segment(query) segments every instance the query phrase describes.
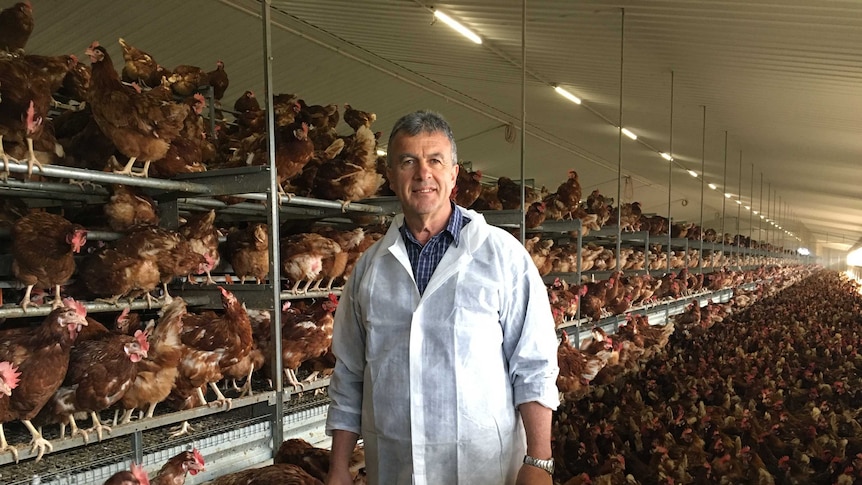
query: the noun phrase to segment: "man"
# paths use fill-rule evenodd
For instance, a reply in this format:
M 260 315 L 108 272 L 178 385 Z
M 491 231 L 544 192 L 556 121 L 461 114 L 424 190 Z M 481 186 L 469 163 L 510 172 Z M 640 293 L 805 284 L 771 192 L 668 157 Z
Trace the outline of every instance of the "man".
M 449 199 L 458 172 L 456 144 L 450 126 L 436 113 L 421 111 L 404 116 L 396 122 L 389 139 L 387 167 L 390 185 L 401 202 L 403 215 L 396 216 L 386 235 L 362 256 L 344 290 L 336 313 L 332 349 L 338 359 L 329 390 L 331 400 L 326 429 L 333 439 L 329 485 L 352 484 L 346 467 L 359 435 L 364 439 L 368 484 L 447 485 L 551 484 L 551 417 L 559 402 L 555 382 L 558 371 L 556 356 L 557 341 L 545 287 L 526 250 L 508 233 L 487 224 L 481 214 L 455 206 Z

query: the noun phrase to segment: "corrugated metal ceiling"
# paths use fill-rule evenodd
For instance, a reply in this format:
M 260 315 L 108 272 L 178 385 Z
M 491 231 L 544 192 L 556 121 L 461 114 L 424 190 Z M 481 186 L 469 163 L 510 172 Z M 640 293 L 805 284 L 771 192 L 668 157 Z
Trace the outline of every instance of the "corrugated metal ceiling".
M 752 163 L 755 171 L 753 208 L 759 208 L 760 174 L 792 212 L 780 221 L 786 228 L 811 237 L 806 243 L 853 243 L 862 236 L 862 201 L 859 196 L 861 173 L 857 162 L 862 145 L 862 3 L 855 1 L 744 1 L 638 0 L 620 2 L 527 0 L 527 176 L 554 189 L 572 167 L 580 173 L 585 190 L 597 188 L 615 197 L 618 144 L 615 123 L 619 118 L 621 7 L 625 8 L 625 68 L 623 74 L 623 124 L 641 136 L 642 143 L 622 140 L 622 168 L 635 179 L 633 200 L 641 200 L 648 211 L 667 213 L 667 163 L 657 155 L 669 146 L 671 70 L 674 74 L 674 152 L 678 165 L 673 173 L 673 217 L 698 221 L 701 183 L 684 172 L 681 166 L 701 171 L 703 105 L 706 109 L 705 170 L 707 181 L 722 185 L 724 166 L 724 131 L 728 131 L 728 192 L 738 195 L 740 151 L 743 161 L 742 200 L 750 205 Z M 503 140 L 505 123 L 521 124 L 521 1 L 463 0 L 432 4 L 411 0 L 274 1 L 273 45 L 275 92 L 295 92 L 311 103 L 348 103 L 378 113 L 377 129 L 386 131 L 400 114 L 419 108 L 437 109 L 450 119 L 459 138 L 459 155 L 491 175 L 519 175 L 520 146 Z M 119 65 L 120 52 L 115 40 L 122 36 L 169 67 L 182 63 L 210 66 L 222 58 L 231 77 L 230 103 L 246 89 L 263 90 L 260 3 L 253 0 L 197 0 L 165 2 L 33 0 L 37 25 L 28 50 L 39 53 L 81 52 L 95 38 L 107 46 Z M 484 37 L 483 46 L 472 44 L 440 23 L 432 23 L 431 7 L 446 11 Z M 704 211 L 707 227 L 720 215 L 724 201 L 719 191 L 707 190 Z M 568 103 L 550 89 L 557 82 L 585 100 L 581 107 Z M 735 229 L 736 203 L 727 206 L 730 227 Z M 743 210 L 742 232 L 748 232 L 748 214 Z

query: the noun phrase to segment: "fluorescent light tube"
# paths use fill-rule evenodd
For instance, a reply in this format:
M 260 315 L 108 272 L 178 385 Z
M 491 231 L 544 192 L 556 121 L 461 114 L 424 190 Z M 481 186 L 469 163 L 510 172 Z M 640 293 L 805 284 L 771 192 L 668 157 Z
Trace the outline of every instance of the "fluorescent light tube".
M 663 158 L 668 161 L 673 161 L 673 157 L 669 154 L 664 152 L 661 152 L 660 154 L 662 158 Z
M 731 194 L 729 193 L 724 193 L 724 197 L 729 199 L 730 197 L 731 199 Z
M 477 44 L 482 44 L 482 39 L 477 35 L 450 17 L 439 10 L 435 10 L 434 16 L 439 19 L 458 32 L 472 41 Z
M 580 105 L 582 102 L 582 100 L 565 89 L 555 85 L 554 89 L 557 93 L 571 101 L 575 103 Z
M 740 205 L 743 203 L 739 200 L 734 201 L 739 205 Z
M 717 185 L 713 183 L 709 183 L 708 186 L 710 189 L 715 190 L 717 189 Z
M 746 205 L 747 206 L 744 206 L 746 210 L 751 210 L 751 207 Z
M 387 155 L 387 151 L 382 149 L 378 149 L 376 152 L 377 155 L 380 156 L 385 156 Z
M 637 135 L 636 135 L 632 132 L 626 128 L 622 128 L 621 130 L 623 134 L 633 140 L 637 140 Z
M 693 177 L 697 178 L 698 176 L 697 172 L 696 172 L 693 170 L 688 170 L 688 173 Z

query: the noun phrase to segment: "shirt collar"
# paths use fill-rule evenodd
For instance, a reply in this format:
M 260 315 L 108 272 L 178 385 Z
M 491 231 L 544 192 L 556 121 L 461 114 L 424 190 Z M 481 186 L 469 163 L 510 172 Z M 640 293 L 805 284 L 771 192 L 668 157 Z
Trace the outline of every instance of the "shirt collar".
M 455 247 L 459 246 L 461 235 L 461 230 L 471 219 L 462 213 L 453 201 L 450 201 L 452 211 L 447 225 L 443 232 L 447 232 L 451 238 Z M 406 226 L 406 222 L 403 222 L 399 229 L 403 238 L 418 245 L 418 242 Z

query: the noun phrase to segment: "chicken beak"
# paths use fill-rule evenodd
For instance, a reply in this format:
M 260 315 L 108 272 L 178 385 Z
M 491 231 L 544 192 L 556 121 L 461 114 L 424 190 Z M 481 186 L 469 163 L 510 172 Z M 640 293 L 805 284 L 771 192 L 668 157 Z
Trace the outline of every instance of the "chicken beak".
M 5 382 L 1 381 L 0 382 L 0 394 L 8 396 L 11 396 L 12 390 Z

